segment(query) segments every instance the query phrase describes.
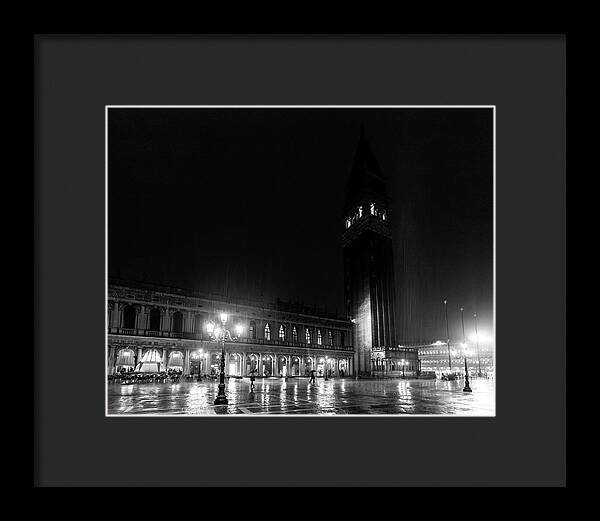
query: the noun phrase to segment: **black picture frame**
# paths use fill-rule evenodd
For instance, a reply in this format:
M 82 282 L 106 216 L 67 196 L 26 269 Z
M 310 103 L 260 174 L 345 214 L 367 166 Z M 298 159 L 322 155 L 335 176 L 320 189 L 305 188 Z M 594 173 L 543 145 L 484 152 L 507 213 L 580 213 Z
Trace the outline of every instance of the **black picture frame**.
M 566 56 L 564 35 L 522 36 L 249 36 L 135 36 L 35 35 L 36 210 L 35 239 L 35 483 L 39 486 L 383 486 L 564 486 L 566 479 L 566 281 Z M 495 418 L 346 418 L 341 421 L 316 418 L 248 418 L 243 425 L 223 419 L 191 418 L 108 418 L 104 416 L 105 266 L 105 105 L 187 104 L 496 105 L 496 266 L 497 398 Z M 125 473 L 117 472 L 120 460 L 130 462 Z

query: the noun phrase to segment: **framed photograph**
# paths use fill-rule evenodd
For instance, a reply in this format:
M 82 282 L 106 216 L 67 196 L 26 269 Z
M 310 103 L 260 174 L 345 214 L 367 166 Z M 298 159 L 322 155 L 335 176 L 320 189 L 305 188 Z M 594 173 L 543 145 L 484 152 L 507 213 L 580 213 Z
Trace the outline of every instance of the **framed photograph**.
M 107 270 L 106 415 L 125 416 L 308 415 L 495 416 L 494 275 L 494 106 L 266 106 L 107 106 Z
M 565 281 L 566 80 L 565 35 L 494 36 L 208 35 L 35 35 L 36 163 L 35 296 L 35 486 L 566 486 Z

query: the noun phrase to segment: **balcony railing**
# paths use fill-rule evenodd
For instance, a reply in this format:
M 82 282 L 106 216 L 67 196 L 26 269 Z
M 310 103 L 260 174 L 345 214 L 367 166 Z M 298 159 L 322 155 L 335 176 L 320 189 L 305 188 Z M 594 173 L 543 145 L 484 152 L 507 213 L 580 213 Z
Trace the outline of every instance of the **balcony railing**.
M 156 331 L 141 329 L 135 329 L 116 327 L 108 327 L 108 334 L 151 337 L 168 338 L 191 340 L 199 340 L 210 341 L 211 339 L 207 334 L 190 332 Z M 314 349 L 353 351 L 353 346 L 329 345 L 325 345 L 311 344 L 277 339 L 273 340 L 262 339 L 258 338 L 255 339 L 251 338 L 243 337 L 234 341 L 238 343 L 260 345 L 307 348 Z

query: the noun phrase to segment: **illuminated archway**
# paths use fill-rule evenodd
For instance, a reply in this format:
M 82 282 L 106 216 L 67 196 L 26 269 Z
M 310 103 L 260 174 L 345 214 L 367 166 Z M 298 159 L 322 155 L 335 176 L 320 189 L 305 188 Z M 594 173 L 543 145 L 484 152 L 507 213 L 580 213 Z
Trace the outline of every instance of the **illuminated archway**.
M 246 374 L 250 375 L 254 371 L 257 375 L 258 371 L 258 367 L 259 359 L 258 355 L 254 354 L 249 354 L 246 358 Z
M 309 375 L 311 370 L 315 369 L 314 368 L 314 361 L 313 357 L 307 356 L 305 362 L 305 375 Z
M 147 349 L 138 362 L 136 369 L 136 371 L 143 372 L 148 372 L 155 373 L 165 369 L 161 367 L 163 363 L 162 355 L 158 349 Z
M 229 358 L 227 368 L 227 374 L 231 376 L 241 376 L 242 366 L 242 358 L 240 354 L 236 353 L 230 353 L 228 357 Z
M 286 356 L 279 355 L 277 358 L 277 364 L 276 362 L 277 371 L 277 375 L 280 376 L 284 376 L 284 377 L 289 375 L 289 364 L 288 360 Z
M 324 376 L 325 374 L 325 362 L 326 362 L 324 357 L 318 357 L 317 360 L 316 367 L 316 371 L 318 376 Z
M 270 355 L 264 355 L 262 358 L 263 374 L 259 376 L 266 376 L 264 377 L 272 376 L 274 373 L 274 365 L 273 357 Z
M 115 368 L 116 372 L 120 372 L 122 370 L 126 371 L 133 370 L 135 366 L 135 354 L 132 348 L 123 348 L 118 351 L 116 359 Z
M 296 356 L 292 356 L 291 358 L 290 371 L 290 376 L 299 376 L 300 374 L 300 358 Z
M 173 351 L 169 354 L 168 361 L 168 370 L 181 371 L 182 373 L 184 366 L 184 357 L 181 351 L 175 350 L 177 351 Z

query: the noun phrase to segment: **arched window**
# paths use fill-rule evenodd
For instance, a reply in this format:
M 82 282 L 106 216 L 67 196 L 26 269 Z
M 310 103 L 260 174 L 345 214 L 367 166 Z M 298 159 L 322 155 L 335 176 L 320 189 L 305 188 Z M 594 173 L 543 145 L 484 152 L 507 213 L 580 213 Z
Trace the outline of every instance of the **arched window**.
M 375 215 L 375 203 L 371 203 L 370 206 L 370 213 L 373 215 Z
M 251 320 L 249 326 L 249 337 L 252 339 L 256 339 L 256 325 L 255 321 Z
M 264 338 L 267 340 L 271 340 L 271 333 L 269 324 L 267 323 L 264 328 Z
M 279 332 L 278 331 L 279 340 L 281 341 L 285 341 L 285 330 L 283 325 L 280 325 Z
M 172 328 L 173 332 L 177 333 L 181 333 L 182 331 L 183 319 L 183 315 L 181 312 L 177 311 L 173 314 L 173 326 Z
M 161 314 L 159 309 L 157 308 L 153 308 L 150 313 L 150 324 L 149 329 L 152 331 L 160 331 Z
M 293 326 L 292 331 L 292 338 L 293 342 L 298 342 L 298 335 L 296 326 Z
M 201 334 L 203 331 L 203 317 L 201 314 L 197 314 L 194 318 L 194 331 Z
M 343 347 L 345 344 L 345 335 L 343 331 L 341 332 L 340 333 L 340 345 Z
M 319 329 L 317 329 L 317 343 L 318 345 L 322 345 L 322 337 L 321 330 Z
M 333 335 L 331 330 L 328 330 L 328 343 L 329 345 L 333 345 Z
M 123 327 L 126 329 L 134 329 L 136 320 L 136 311 L 135 307 L 131 305 L 126 305 L 123 311 Z
M 311 343 L 311 337 L 310 328 L 307 327 L 305 330 L 305 335 L 306 343 L 309 344 Z
M 359 218 L 362 217 L 363 209 L 362 205 L 361 206 L 360 205 L 358 209 L 359 217 Z

